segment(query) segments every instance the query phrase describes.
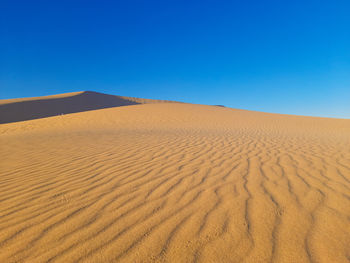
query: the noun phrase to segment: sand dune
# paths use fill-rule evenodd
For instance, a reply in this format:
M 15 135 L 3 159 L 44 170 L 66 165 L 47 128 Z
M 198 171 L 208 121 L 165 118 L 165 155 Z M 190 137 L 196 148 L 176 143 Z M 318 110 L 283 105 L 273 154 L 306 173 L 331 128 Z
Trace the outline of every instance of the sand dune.
M 82 92 L 68 93 L 49 96 L 20 99 L 16 99 L 0 100 L 0 123 L 8 123 L 29 120 L 79 112 L 115 107 L 140 104 L 166 102 L 168 101 L 144 99 L 111 95 L 89 91 L 84 91 Z
M 350 262 L 350 120 L 293 116 L 263 113 L 210 106 L 173 103 L 133 105 L 88 111 L 47 118 L 0 125 L 0 262 L 303 262 Z

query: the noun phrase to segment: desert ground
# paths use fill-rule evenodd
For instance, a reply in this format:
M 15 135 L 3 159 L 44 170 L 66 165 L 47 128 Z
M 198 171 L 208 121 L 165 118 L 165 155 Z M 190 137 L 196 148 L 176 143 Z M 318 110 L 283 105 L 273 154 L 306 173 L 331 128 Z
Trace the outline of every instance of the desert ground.
M 350 262 L 350 120 L 273 114 L 220 107 L 121 97 L 91 92 L 80 92 L 40 98 L 0 100 L 0 262 L 238 262 L 320 262 L 329 263 Z

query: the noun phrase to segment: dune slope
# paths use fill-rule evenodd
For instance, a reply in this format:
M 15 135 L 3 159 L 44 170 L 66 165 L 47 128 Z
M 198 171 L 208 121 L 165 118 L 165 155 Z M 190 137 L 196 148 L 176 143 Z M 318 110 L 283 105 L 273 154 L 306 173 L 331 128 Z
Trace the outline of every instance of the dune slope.
M 166 101 L 136 98 L 119 96 L 100 93 L 89 91 L 84 91 L 82 92 L 68 93 L 48 96 L 28 98 L 0 100 L 0 124 L 43 118 L 65 114 L 75 113 L 106 108 L 116 107 L 148 103 L 153 103 L 166 102 Z
M 0 262 L 350 262 L 350 120 L 290 116 L 246 111 L 210 106 L 171 103 L 158 103 L 103 109 L 41 119 L 0 125 Z

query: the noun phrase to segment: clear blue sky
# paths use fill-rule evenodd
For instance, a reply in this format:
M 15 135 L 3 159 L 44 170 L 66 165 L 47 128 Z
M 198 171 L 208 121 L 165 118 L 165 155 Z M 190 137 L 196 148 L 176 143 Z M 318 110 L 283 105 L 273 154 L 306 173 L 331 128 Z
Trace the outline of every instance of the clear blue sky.
M 84 90 L 90 90 L 118 95 L 175 100 L 205 104 L 222 104 L 230 107 L 271 112 L 319 116 L 350 117 L 350 0 L 342 0 L 248 1 L 184 1 L 178 0 L 142 1 L 70 1 L 32 1 L 0 0 L 0 98 L 8 98 L 37 96 Z

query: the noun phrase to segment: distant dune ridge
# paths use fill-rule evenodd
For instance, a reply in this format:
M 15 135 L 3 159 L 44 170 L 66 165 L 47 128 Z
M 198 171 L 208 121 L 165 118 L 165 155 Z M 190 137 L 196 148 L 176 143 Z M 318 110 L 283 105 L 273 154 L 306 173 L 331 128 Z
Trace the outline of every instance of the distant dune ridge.
M 167 101 L 144 99 L 111 95 L 89 91 L 85 91 L 81 92 L 69 93 L 50 96 L 39 97 L 20 99 L 16 99 L 0 100 L 0 123 L 8 123 L 42 118 L 72 113 L 122 106 L 150 103 L 168 102 Z
M 83 92 L 38 98 L 1 101 L 0 150 L 0 262 L 262 262 L 350 262 L 350 120 L 273 114 L 220 107 L 122 97 L 90 92 Z

